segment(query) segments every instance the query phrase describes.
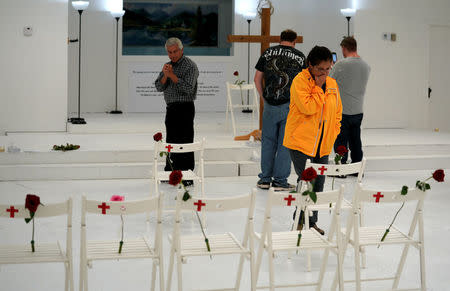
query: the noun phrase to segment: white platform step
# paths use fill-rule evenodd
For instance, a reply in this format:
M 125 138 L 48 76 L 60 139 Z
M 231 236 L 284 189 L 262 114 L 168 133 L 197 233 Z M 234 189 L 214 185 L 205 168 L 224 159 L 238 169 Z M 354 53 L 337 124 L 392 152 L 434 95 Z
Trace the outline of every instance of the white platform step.
M 30 164 L 0 165 L 0 181 L 27 180 L 85 180 L 96 179 L 100 180 L 105 179 L 149 179 L 152 175 L 153 164 L 148 162 L 136 162 L 132 163 L 92 163 L 66 164 L 62 163 L 58 164 Z M 431 155 L 429 156 L 409 156 L 367 157 L 367 162 L 366 171 L 416 170 L 427 169 L 433 170 L 439 168 L 450 168 L 450 155 Z M 260 171 L 260 163 L 252 161 L 205 161 L 205 177 L 257 176 Z
M 66 152 L 44 151 L 30 151 L 15 153 L 0 153 L 0 165 L 38 164 L 72 164 L 95 163 L 140 163 L 144 162 L 153 163 L 154 154 L 153 150 L 101 150 L 85 151 L 81 150 Z M 207 161 L 237 161 L 250 160 L 254 151 L 259 151 L 259 148 L 243 147 L 238 148 L 215 148 L 205 149 L 204 158 Z
M 0 153 L 0 181 L 9 180 L 51 180 L 74 179 L 119 179 L 134 178 L 147 179 L 151 177 L 153 158 L 153 134 L 164 128 L 164 114 L 126 114 L 122 116 L 114 116 L 106 114 L 87 114 L 88 126 L 69 126 L 69 131 L 62 133 L 10 133 L 6 136 L 0 136 L 0 146 L 16 145 L 25 152 L 15 153 Z M 421 130 L 395 129 L 363 129 L 362 134 L 364 156 L 368 159 L 366 171 L 411 170 L 445 168 L 450 168 L 450 133 Z M 196 117 L 196 139 L 206 138 L 205 159 L 205 176 L 210 177 L 255 176 L 260 172 L 260 163 L 254 158 L 259 155 L 260 143 L 239 141 L 234 141 L 229 130 L 226 130 L 224 113 L 199 113 Z M 82 145 L 79 150 L 71 152 L 55 152 L 50 150 L 53 144 L 65 144 L 65 142 Z
M 45 164 L 11 165 L 4 165 L 0 166 L 0 181 L 27 180 L 92 180 L 115 179 L 150 179 L 152 176 L 153 163 L 147 163 L 99 163 L 77 164 Z M 218 161 L 214 162 L 205 162 L 205 177 L 225 177 L 238 176 L 239 172 L 239 162 L 229 161 Z

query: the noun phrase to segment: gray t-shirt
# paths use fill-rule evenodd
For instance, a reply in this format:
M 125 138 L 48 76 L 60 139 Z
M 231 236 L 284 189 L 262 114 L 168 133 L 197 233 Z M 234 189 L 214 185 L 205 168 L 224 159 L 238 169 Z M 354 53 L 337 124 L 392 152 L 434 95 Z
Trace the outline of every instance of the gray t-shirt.
M 329 75 L 337 81 L 342 102 L 343 110 L 343 114 L 352 115 L 363 113 L 363 106 L 366 87 L 370 71 L 370 66 L 365 61 L 358 57 L 348 57 L 337 62 L 333 67 Z

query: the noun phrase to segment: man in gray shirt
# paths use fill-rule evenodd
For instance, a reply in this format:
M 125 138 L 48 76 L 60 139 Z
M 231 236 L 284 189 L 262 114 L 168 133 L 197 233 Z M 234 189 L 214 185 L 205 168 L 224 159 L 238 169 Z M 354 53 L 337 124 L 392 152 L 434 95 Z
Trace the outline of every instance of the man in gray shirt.
M 165 101 L 167 105 L 165 121 L 166 129 L 166 143 L 192 143 L 194 138 L 194 125 L 195 109 L 194 102 L 197 92 L 197 81 L 199 74 L 197 66 L 192 60 L 184 56 L 182 42 L 177 38 L 173 37 L 168 39 L 165 45 L 170 61 L 164 65 L 158 77 L 155 81 L 155 86 L 158 92 L 163 92 Z M 195 165 L 194 157 L 194 153 L 176 153 L 170 154 L 170 158 L 173 163 L 173 170 L 193 170 Z M 165 171 L 171 171 L 172 168 L 166 159 L 166 164 Z M 183 181 L 185 186 L 192 185 L 192 180 Z
M 356 40 L 352 37 L 345 37 L 340 44 L 344 58 L 343 60 L 337 62 L 333 67 L 329 76 L 335 79 L 338 84 L 343 107 L 343 111 L 341 125 L 341 131 L 336 140 L 334 147 L 335 151 L 338 146 L 342 145 L 348 148 L 351 152 L 351 161 L 354 163 L 361 161 L 363 156 L 361 137 L 361 124 L 363 117 L 363 110 L 364 96 L 370 72 L 370 66 L 357 54 L 357 45 Z M 342 163 L 347 163 L 347 153 L 342 159 Z

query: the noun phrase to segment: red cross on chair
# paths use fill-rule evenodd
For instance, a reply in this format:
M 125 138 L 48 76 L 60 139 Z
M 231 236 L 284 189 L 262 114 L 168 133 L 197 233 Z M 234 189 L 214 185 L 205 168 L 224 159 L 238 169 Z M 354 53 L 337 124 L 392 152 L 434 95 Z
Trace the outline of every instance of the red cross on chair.
M 104 202 L 100 205 L 97 206 L 99 207 L 97 208 L 102 209 L 102 214 L 106 214 L 106 209 L 110 209 L 110 206 L 106 205 L 106 203 Z
M 287 206 L 291 206 L 291 202 L 296 200 L 296 198 L 292 197 L 291 193 L 289 196 L 284 198 L 284 200 L 288 201 L 287 202 Z
M 170 153 L 171 152 L 171 148 L 172 150 L 173 148 L 170 144 L 165 147 L 166 149 L 167 147 L 167 152 Z
M 320 170 L 320 175 L 321 175 L 325 174 L 323 173 L 328 169 L 323 166 L 317 169 Z
M 14 218 L 16 212 L 17 214 L 19 211 L 19 210 L 14 208 L 14 206 L 10 206 L 10 208 L 5 210 L 8 212 L 10 212 L 10 218 Z
M 380 194 L 382 193 L 381 192 L 377 192 L 377 194 L 373 194 L 373 197 L 376 198 L 376 201 L 374 202 L 379 203 L 380 199 L 381 198 L 385 196 Z
M 201 201 L 203 200 L 199 200 L 195 203 L 193 204 L 197 206 L 197 211 L 201 211 L 202 206 L 203 206 L 207 205 Z

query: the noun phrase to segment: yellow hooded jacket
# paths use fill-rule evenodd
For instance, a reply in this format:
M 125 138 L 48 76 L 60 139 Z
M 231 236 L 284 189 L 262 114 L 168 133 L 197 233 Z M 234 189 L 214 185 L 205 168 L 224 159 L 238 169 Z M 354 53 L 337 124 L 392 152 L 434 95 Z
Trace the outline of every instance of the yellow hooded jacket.
M 283 144 L 287 148 L 299 151 L 309 156 L 316 157 L 320 136 L 323 129 L 323 137 L 320 150 L 320 157 L 330 154 L 337 136 L 340 132 L 341 121 L 342 117 L 342 105 L 337 82 L 332 78 L 327 76 L 326 81 L 326 92 L 316 85 L 315 82 L 308 69 L 304 69 L 293 80 L 290 90 L 290 110 L 287 119 Z

